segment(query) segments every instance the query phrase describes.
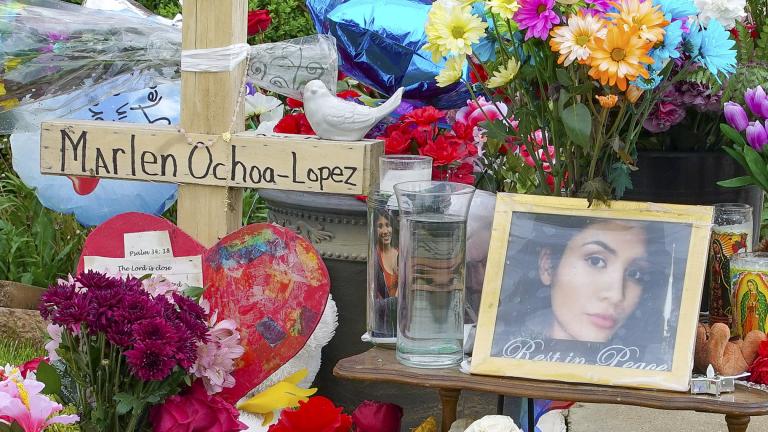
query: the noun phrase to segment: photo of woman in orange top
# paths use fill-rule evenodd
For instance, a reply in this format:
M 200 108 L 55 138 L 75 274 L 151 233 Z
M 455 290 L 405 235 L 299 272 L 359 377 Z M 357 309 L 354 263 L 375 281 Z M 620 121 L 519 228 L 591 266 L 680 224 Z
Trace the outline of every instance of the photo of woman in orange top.
M 372 256 L 369 258 L 375 260 L 374 294 L 375 322 L 372 336 L 383 338 L 392 338 L 396 336 L 397 298 L 399 278 L 398 265 L 399 251 L 397 247 L 397 234 L 393 228 L 392 220 L 394 216 L 384 211 L 377 211 L 373 219 L 376 241 Z

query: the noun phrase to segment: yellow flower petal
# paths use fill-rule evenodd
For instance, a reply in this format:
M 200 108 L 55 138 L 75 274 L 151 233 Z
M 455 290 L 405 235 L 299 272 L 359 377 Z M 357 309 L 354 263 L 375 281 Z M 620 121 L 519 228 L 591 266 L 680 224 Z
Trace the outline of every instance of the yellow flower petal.
M 237 404 L 237 409 L 264 416 L 264 423 L 271 419 L 271 413 L 279 409 L 294 407 L 298 406 L 299 401 L 304 402 L 318 390 L 316 388 L 304 389 L 296 385 L 307 376 L 307 369 L 302 369 L 271 387 L 243 402 Z
M 458 81 L 462 78 L 466 64 L 466 60 L 464 56 L 450 57 L 446 62 L 445 66 L 438 75 L 436 79 L 438 87 L 445 87 Z
M 0 96 L 4 96 L 6 94 L 6 90 L 3 82 L 0 81 Z
M 486 0 L 486 7 L 492 12 L 502 17 L 502 18 L 511 20 L 516 12 L 520 7 L 520 6 L 517 0 Z
M 507 84 L 515 78 L 520 68 L 519 62 L 514 58 L 510 58 L 508 61 L 506 66 L 501 66 L 498 71 L 495 71 L 493 75 L 487 82 L 487 86 L 490 88 L 495 88 L 503 86 Z
M 425 28 L 425 32 L 427 36 L 427 44 L 422 48 L 431 53 L 434 61 L 449 55 L 458 56 L 472 54 L 472 44 L 478 43 L 484 35 L 488 24 L 482 21 L 480 17 L 472 14 L 469 7 L 444 0 L 438 0 L 431 6 Z

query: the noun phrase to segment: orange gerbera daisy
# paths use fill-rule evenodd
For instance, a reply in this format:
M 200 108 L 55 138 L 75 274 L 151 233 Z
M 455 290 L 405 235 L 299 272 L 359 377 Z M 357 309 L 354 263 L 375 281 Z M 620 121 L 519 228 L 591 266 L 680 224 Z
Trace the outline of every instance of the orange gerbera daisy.
M 618 100 L 618 96 L 614 95 L 600 96 L 599 94 L 596 98 L 602 107 L 608 109 L 612 108 L 617 104 Z
M 657 43 L 663 41 L 665 33 L 664 27 L 669 24 L 659 6 L 654 4 L 651 0 L 621 0 L 611 3 L 619 12 L 606 14 L 616 24 L 624 27 L 624 31 L 637 31 L 640 36 L 649 42 Z
M 602 84 L 616 85 L 623 91 L 627 89 L 628 81 L 634 80 L 639 76 L 649 79 L 649 73 L 645 66 L 655 61 L 647 54 L 654 44 L 644 40 L 635 32 L 627 32 L 621 26 L 609 26 L 605 38 L 597 37 L 588 45 L 591 52 L 590 63 L 591 68 L 589 74 L 592 78 L 599 79 Z

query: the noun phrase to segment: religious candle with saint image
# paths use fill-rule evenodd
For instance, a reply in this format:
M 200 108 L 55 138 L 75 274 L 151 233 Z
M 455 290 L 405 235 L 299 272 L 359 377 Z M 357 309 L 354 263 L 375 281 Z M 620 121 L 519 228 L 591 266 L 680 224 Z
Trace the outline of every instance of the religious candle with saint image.
M 730 257 L 738 253 L 751 251 L 753 233 L 752 208 L 748 204 L 733 203 L 715 204 L 714 223 L 710 241 L 707 280 L 709 295 L 709 323 L 723 323 L 731 325 L 733 315 L 732 306 L 734 297 L 731 287 Z
M 741 253 L 731 257 L 730 266 L 731 281 L 733 294 L 732 299 L 732 336 L 738 336 L 745 337 L 750 331 L 757 330 L 764 332 L 768 331 L 767 319 L 768 315 L 768 253 Z

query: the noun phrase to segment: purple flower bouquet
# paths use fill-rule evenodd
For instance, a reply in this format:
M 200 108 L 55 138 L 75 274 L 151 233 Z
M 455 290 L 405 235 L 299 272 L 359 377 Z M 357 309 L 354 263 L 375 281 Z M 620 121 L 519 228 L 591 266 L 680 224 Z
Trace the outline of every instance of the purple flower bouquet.
M 65 371 L 76 382 L 75 402 L 86 430 L 115 431 L 136 431 L 141 429 L 146 421 L 148 408 L 183 390 L 197 378 L 203 383 L 196 383 L 211 395 L 235 384 L 231 374 L 235 360 L 244 353 L 233 321 L 227 320 L 216 323 L 215 312 L 211 317 L 204 307 L 177 291 L 173 285 L 161 279 L 153 278 L 144 281 L 130 277 L 124 279 L 95 272 L 87 272 L 51 286 L 41 299 L 40 311 L 43 318 L 50 321 L 49 332 L 53 340 L 46 347 L 52 360 L 61 359 L 66 366 Z
M 734 102 L 727 102 L 724 107 L 724 114 L 728 124 L 721 124 L 721 129 L 724 135 L 734 143 L 733 148 L 725 147 L 723 148 L 746 169 L 748 175 L 727 180 L 717 183 L 722 186 L 731 187 L 739 187 L 753 184 L 761 187 L 764 191 L 768 191 L 768 153 L 765 148 L 768 143 L 768 93 L 759 85 L 757 88 L 746 90 L 744 97 L 746 107 Z M 747 112 L 751 112 L 751 117 Z

